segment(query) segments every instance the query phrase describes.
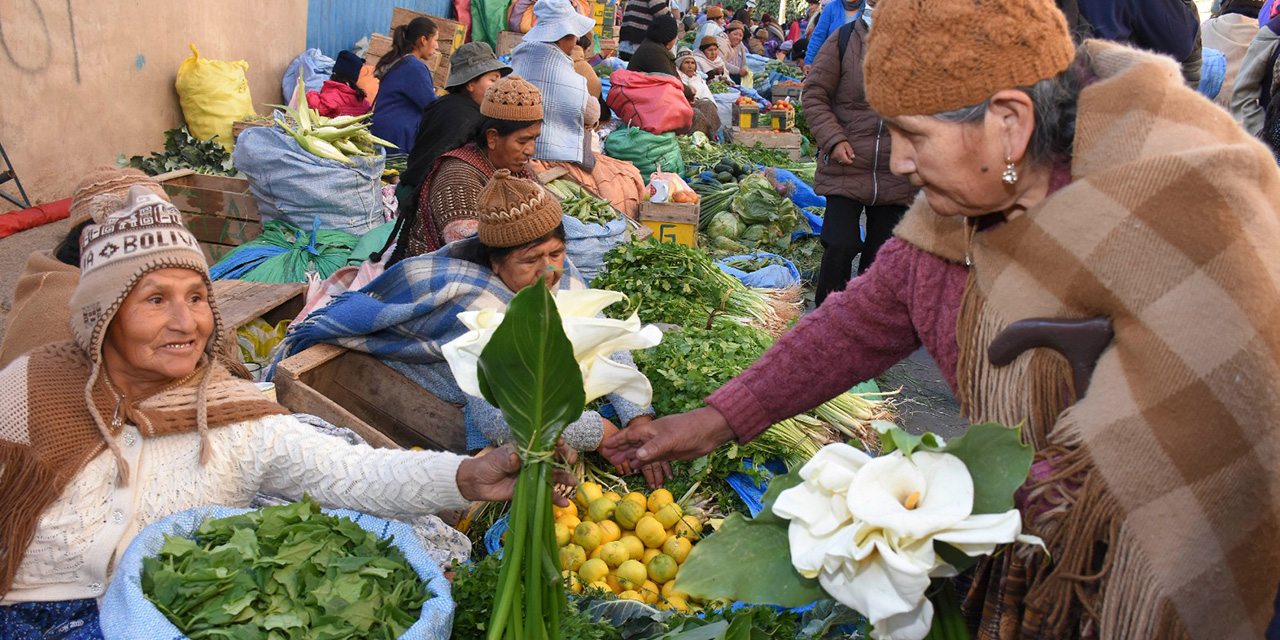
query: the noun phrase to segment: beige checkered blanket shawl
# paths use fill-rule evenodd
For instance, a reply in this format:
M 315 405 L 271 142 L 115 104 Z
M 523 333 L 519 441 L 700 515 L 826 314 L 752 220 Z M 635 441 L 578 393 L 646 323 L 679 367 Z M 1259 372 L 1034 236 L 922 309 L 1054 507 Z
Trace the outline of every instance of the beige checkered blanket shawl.
M 1091 41 L 1086 58 L 1099 79 L 1084 90 L 1080 98 L 1071 182 L 1030 212 L 966 239 L 962 220 L 940 218 L 921 196 L 897 232 L 904 240 L 948 259 L 973 261 L 958 324 L 960 397 L 970 420 L 1024 424 L 1024 435 L 1055 470 L 1053 479 L 1029 485 L 1028 527 L 1047 541 L 1052 559 L 1019 548 L 1002 588 L 1016 584 L 1021 605 L 1008 606 L 993 625 L 1000 637 L 1046 638 L 1096 635 L 1102 638 L 1260 638 L 1269 621 L 1280 576 L 1280 212 L 1280 174 L 1270 153 L 1210 102 L 1184 87 L 1173 62 L 1128 48 Z M 1111 317 L 1116 336 L 1097 364 L 1087 395 L 1073 405 L 1070 370 L 1063 359 L 1044 349 L 1025 353 L 1009 367 L 995 368 L 986 359 L 992 337 L 1013 322 L 1029 318 Z

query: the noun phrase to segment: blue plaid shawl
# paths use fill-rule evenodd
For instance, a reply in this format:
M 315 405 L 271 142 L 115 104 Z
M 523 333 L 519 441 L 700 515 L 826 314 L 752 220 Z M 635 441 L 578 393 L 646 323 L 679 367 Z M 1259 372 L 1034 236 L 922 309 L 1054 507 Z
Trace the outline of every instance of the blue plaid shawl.
M 512 53 L 513 73 L 519 75 L 537 87 L 542 95 L 544 111 L 543 128 L 535 143 L 535 159 L 548 161 L 584 162 L 584 120 L 587 101 L 589 96 L 586 79 L 575 71 L 572 59 L 554 44 L 538 42 L 523 42 Z

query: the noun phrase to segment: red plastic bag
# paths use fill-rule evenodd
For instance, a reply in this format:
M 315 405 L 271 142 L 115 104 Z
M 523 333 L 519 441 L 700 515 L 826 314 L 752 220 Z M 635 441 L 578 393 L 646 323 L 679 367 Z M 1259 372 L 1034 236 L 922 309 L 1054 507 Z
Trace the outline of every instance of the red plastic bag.
M 683 85 L 679 79 L 663 74 L 649 74 L 620 69 L 610 75 L 611 86 L 606 103 L 623 123 L 659 135 L 667 132 L 688 130 L 692 126 L 693 110 L 685 96 Z
M 36 206 L 27 209 L 0 214 L 0 239 L 23 231 L 69 217 L 71 198 L 65 199 Z

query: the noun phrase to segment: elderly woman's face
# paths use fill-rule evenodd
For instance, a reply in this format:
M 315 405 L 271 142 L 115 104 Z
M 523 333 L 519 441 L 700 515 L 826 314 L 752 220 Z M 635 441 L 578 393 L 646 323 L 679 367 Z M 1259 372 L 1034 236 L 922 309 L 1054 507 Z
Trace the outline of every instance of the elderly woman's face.
M 695 74 L 697 69 L 697 62 L 692 58 L 686 58 L 681 61 L 680 70 L 686 75 L 691 76 Z
M 208 299 L 208 290 L 202 275 L 190 269 L 178 268 L 164 268 L 149 273 L 141 279 L 125 299 L 108 328 L 103 348 L 103 358 L 112 381 L 126 388 L 126 394 L 155 389 L 193 373 L 213 332 L 214 318 Z
M 492 129 L 488 130 L 486 136 L 488 144 L 488 158 L 496 170 L 506 168 L 514 174 L 519 173 L 526 165 L 532 157 L 535 151 L 535 143 L 541 131 L 542 123 L 539 122 L 504 136 L 499 136 L 496 130 Z
M 492 269 L 503 281 L 511 291 L 517 292 L 534 283 L 543 275 L 547 276 L 546 285 L 554 290 L 558 285 L 563 272 L 565 256 L 565 242 L 554 236 L 539 244 L 519 249 L 492 263 Z
M 704 54 L 707 59 L 713 61 L 717 59 L 719 50 L 717 45 L 711 45 L 704 49 Z
M 930 207 L 943 216 L 979 216 L 998 211 L 1009 205 L 1014 193 L 1001 179 L 1005 166 L 1006 153 L 998 125 L 990 116 L 975 124 L 949 123 L 931 116 L 901 116 L 888 122 L 892 142 L 890 167 L 893 173 L 908 177 L 912 184 L 922 189 L 927 196 Z

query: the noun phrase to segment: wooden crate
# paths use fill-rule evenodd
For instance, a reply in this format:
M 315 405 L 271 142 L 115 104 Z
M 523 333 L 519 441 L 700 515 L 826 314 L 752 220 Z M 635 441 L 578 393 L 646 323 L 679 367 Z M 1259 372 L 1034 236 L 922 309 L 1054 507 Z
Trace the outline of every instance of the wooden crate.
M 438 31 L 439 50 L 444 53 L 451 53 L 465 42 L 466 28 L 463 24 L 443 17 L 415 11 L 397 6 L 393 11 L 389 32 L 393 32 L 397 27 L 407 24 L 417 17 L 426 17 L 436 24 Z
M 376 448 L 419 447 L 465 454 L 465 424 L 461 408 L 442 400 L 408 378 L 368 354 L 321 343 L 280 362 L 274 378 L 279 402 L 294 412 L 316 415 L 335 425 L 350 428 Z
M 765 120 L 761 119 L 761 111 L 759 106 L 749 106 L 734 104 L 730 107 L 732 116 L 731 121 L 733 127 L 744 129 L 768 128 Z
M 665 242 L 674 242 L 691 247 L 697 247 L 697 230 L 699 219 L 699 204 L 663 203 L 654 203 L 642 200 L 639 204 L 639 223 L 650 229 L 659 240 Z
M 510 54 L 514 48 L 520 44 L 523 40 L 523 34 L 515 31 L 502 31 L 498 33 L 496 41 L 496 55 L 500 56 Z
M 184 222 L 196 237 L 210 265 L 214 264 L 236 247 L 257 237 L 263 231 L 256 201 L 249 192 L 248 182 L 246 178 L 203 175 L 190 170 L 180 170 L 156 176 L 173 204 L 184 214 Z
M 365 62 L 366 66 L 372 66 L 376 67 L 382 57 L 391 51 L 392 45 L 392 38 L 384 34 L 379 33 L 375 33 L 370 36 L 369 46 L 365 56 Z
M 282 320 L 293 320 L 303 310 L 307 288 L 305 283 L 265 283 L 233 279 L 214 281 L 213 290 L 223 323 L 229 330 L 234 331 L 260 317 L 273 326 Z
M 795 128 L 795 122 L 796 118 L 794 110 L 784 109 L 772 109 L 761 116 L 761 126 L 781 132 L 788 131 Z
M 751 147 L 759 143 L 762 147 L 787 151 L 793 160 L 799 161 L 800 157 L 801 136 L 799 132 L 795 130 L 784 132 L 777 132 L 762 130 L 744 130 L 733 126 L 729 131 L 729 141 Z
M 792 98 L 792 103 L 799 104 L 802 92 L 802 83 L 790 84 L 785 84 L 779 82 L 773 84 L 771 90 L 772 97 L 775 101 L 784 98 Z

